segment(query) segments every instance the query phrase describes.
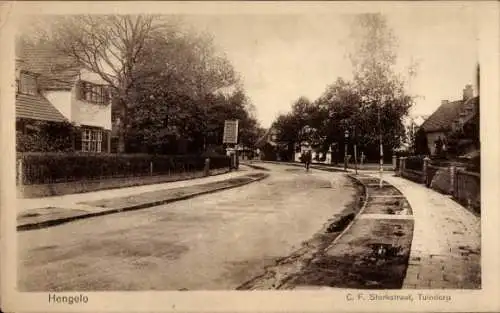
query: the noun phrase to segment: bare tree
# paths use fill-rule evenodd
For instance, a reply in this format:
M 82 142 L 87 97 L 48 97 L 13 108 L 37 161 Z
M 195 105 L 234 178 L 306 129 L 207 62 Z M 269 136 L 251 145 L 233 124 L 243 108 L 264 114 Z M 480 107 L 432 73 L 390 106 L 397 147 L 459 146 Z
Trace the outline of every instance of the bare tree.
M 118 130 L 119 139 L 118 148 L 119 152 L 125 152 L 125 139 L 127 128 L 129 124 L 127 111 L 134 105 L 134 93 L 133 86 L 140 80 L 155 74 L 155 69 L 151 67 L 150 71 L 144 71 L 143 67 L 138 71 L 142 56 L 149 41 L 157 35 L 167 36 L 173 32 L 172 26 L 155 16 L 133 15 L 78 15 L 54 18 L 51 31 L 52 40 L 58 50 L 73 57 L 79 65 L 97 74 L 109 84 L 115 97 L 119 114 L 120 126 Z

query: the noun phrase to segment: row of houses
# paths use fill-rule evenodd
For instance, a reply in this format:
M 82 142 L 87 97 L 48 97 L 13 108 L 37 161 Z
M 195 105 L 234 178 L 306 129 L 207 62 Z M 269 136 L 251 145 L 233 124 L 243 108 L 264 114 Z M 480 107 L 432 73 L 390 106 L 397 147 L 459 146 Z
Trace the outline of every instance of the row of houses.
M 112 152 L 111 144 L 114 136 L 112 118 L 112 103 L 110 87 L 100 76 L 85 69 L 75 63 L 71 57 L 61 54 L 50 48 L 39 48 L 27 47 L 19 45 L 16 52 L 16 129 L 17 135 L 35 135 L 40 131 L 38 122 L 45 122 L 59 124 L 70 124 L 77 132 L 71 132 L 71 143 L 74 150 L 85 152 Z
M 472 85 L 466 85 L 463 91 L 462 99 L 451 101 L 447 100 L 443 100 L 438 108 L 431 115 L 416 115 L 408 117 L 405 121 L 407 128 L 411 133 L 415 134 L 419 133 L 424 136 L 427 147 L 427 151 L 429 155 L 434 156 L 440 153 L 438 146 L 441 145 L 446 150 L 446 144 L 452 144 L 445 140 L 453 133 L 460 134 L 452 145 L 459 147 L 458 151 L 453 151 L 457 156 L 477 153 L 480 148 L 478 144 L 479 138 L 479 96 L 474 94 L 474 89 Z M 258 143 L 261 148 L 265 150 L 263 154 L 267 158 L 280 159 L 279 148 L 280 144 L 277 140 L 277 130 L 272 127 L 267 130 L 265 135 L 260 139 Z M 300 153 L 310 148 L 306 142 L 295 146 L 295 161 L 299 160 Z M 326 158 L 319 156 L 327 162 L 331 159 L 331 150 L 326 154 Z M 409 145 L 402 145 L 402 149 L 408 149 Z

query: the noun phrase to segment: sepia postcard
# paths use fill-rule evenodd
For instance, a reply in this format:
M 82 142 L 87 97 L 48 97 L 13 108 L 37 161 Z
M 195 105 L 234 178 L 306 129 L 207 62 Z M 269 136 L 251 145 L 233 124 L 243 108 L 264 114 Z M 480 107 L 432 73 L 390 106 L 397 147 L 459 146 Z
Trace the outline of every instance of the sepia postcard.
M 90 2 L 78 1 L 1 2 L 0 6 L 1 226 L 1 310 L 9 312 L 500 312 L 499 187 L 499 3 L 492 1 L 400 1 L 376 2 L 284 1 Z

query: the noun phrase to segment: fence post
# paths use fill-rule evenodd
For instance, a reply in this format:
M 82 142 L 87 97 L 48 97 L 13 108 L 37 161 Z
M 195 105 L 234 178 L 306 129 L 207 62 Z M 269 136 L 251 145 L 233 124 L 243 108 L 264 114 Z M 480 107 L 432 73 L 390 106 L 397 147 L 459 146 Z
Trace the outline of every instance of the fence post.
M 397 166 L 396 167 L 395 176 L 401 176 L 401 157 L 396 157 Z
M 208 158 L 205 159 L 204 168 L 204 174 L 205 176 L 209 176 L 210 172 L 210 159 Z
M 453 165 L 452 164 L 449 168 L 450 172 L 450 187 L 449 194 L 453 196 L 455 196 L 455 192 L 456 174 L 456 167 Z
M 397 167 L 397 156 L 395 155 L 393 155 L 392 158 L 393 171 L 396 171 Z
M 401 157 L 400 160 L 400 176 L 403 176 L 403 173 L 406 166 L 406 157 Z
M 428 186 L 430 185 L 428 172 L 428 168 L 430 159 L 429 159 L 427 155 L 423 160 L 423 181 L 426 186 Z

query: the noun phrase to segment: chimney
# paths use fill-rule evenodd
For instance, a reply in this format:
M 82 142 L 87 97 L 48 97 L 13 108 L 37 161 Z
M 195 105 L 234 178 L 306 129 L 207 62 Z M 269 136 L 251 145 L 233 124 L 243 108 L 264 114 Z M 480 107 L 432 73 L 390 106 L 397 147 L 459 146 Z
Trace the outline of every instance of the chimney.
M 445 105 L 449 103 L 449 101 L 447 100 L 442 100 L 441 103 L 441 105 Z
M 469 85 L 466 85 L 463 91 L 463 100 L 467 100 L 473 98 L 474 94 L 474 91 L 472 85 L 468 84 Z

